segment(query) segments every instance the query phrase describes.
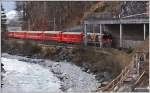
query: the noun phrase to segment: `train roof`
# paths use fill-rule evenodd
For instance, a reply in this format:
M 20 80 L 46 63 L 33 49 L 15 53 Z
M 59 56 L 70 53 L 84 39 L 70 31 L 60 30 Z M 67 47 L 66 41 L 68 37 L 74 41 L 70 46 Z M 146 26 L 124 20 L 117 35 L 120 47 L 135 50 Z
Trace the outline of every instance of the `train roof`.
M 7 31 L 10 32 L 27 32 L 25 31 Z
M 63 32 L 63 34 L 81 34 L 83 32 Z
M 25 31 L 28 33 L 42 33 L 44 31 Z
M 44 31 L 44 33 L 59 33 L 63 31 L 61 31 Z

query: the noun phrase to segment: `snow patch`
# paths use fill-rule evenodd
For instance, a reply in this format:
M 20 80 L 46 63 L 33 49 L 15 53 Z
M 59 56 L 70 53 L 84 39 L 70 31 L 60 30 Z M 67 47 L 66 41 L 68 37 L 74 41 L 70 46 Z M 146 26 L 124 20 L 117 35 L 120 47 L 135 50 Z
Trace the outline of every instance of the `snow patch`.
M 34 59 L 18 56 L 11 55 L 7 54 L 2 54 L 2 63 L 4 63 L 4 69 L 7 71 L 5 75 L 4 82 L 3 90 L 7 90 L 9 89 L 13 91 L 19 91 L 21 90 L 26 92 L 38 91 L 42 91 L 47 92 L 45 91 L 52 92 L 50 91 L 55 92 L 61 91 L 68 92 L 88 92 L 95 91 L 99 84 L 97 80 L 95 79 L 95 75 L 84 72 L 81 68 L 75 65 L 70 62 L 56 62 L 49 60 L 45 60 L 41 62 L 41 59 Z M 32 61 L 36 61 L 37 64 L 33 63 Z
M 28 92 L 57 92 L 62 91 L 58 88 L 60 88 L 60 82 L 57 78 L 52 75 L 54 74 L 47 69 L 37 64 L 33 64 L 20 61 L 19 61 L 16 59 L 11 59 L 2 57 L 2 63 L 4 64 L 4 68 L 6 71 L 5 75 L 4 73 L 4 78 L 3 82 L 4 84 L 2 90 L 5 91 L 11 91 L 15 92 L 19 91 Z
M 7 13 L 6 14 L 6 15 L 8 19 L 8 20 L 12 20 L 15 19 L 18 15 L 17 11 L 13 10 L 12 10 Z

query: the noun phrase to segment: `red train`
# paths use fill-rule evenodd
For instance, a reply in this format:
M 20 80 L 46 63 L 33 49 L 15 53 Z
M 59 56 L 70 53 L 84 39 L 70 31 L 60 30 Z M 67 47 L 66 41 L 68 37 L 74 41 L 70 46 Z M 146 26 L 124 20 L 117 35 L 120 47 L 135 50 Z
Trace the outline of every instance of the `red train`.
M 84 35 L 83 32 L 70 32 L 54 31 L 10 31 L 5 34 L 10 38 L 23 39 L 29 39 L 33 40 L 46 41 L 62 42 L 65 43 L 82 43 L 84 39 Z M 102 37 L 102 43 L 103 45 L 101 46 L 105 47 L 110 46 L 112 42 L 112 36 L 108 34 L 104 34 Z M 99 42 L 99 40 L 97 36 L 97 34 L 93 41 L 98 42 Z M 90 34 L 89 36 L 91 37 Z M 90 41 L 89 39 L 88 41 Z
M 70 32 L 54 31 L 10 31 L 6 33 L 7 36 L 11 38 L 24 39 L 39 40 L 53 41 L 60 42 L 75 43 L 82 42 L 83 40 L 83 33 L 81 32 Z

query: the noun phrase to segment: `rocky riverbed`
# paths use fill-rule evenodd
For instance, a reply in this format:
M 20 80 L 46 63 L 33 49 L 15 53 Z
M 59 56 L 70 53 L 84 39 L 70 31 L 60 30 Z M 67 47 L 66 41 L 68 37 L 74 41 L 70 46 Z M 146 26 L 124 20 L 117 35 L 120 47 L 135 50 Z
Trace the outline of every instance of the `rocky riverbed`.
M 60 66 L 64 64 L 71 64 L 72 66 L 76 66 L 80 68 L 81 71 L 89 74 L 93 74 L 95 79 L 98 81 L 99 85 L 104 86 L 118 75 L 128 59 L 126 53 L 119 51 L 115 49 L 99 49 L 92 47 L 88 47 L 78 46 L 70 48 L 66 47 L 42 46 L 35 44 L 33 44 L 29 42 L 19 43 L 14 40 L 8 40 L 6 44 L 3 44 L 2 50 L 3 54 L 3 57 L 5 54 L 3 53 L 7 53 L 11 55 L 17 55 L 19 56 L 18 60 L 21 61 L 29 63 L 39 64 L 51 70 L 60 81 L 64 81 L 65 80 L 61 78 L 60 75 L 65 75 L 63 74 L 67 72 L 56 72 L 49 68 L 54 67 L 60 70 Z M 67 88 L 63 86 L 61 86 L 62 90 L 65 91 L 70 90 L 70 88 Z M 56 67 L 50 64 L 52 62 L 59 65 L 56 65 Z M 23 58 L 19 59 L 21 58 L 19 57 L 25 57 Z M 12 56 L 9 57 L 12 58 Z M 48 62 L 45 61 L 48 60 Z M 124 59 L 126 60 L 121 60 Z
M 85 72 L 79 67 L 69 62 L 55 62 L 50 60 L 36 59 L 29 58 L 18 56 L 12 55 L 14 56 L 4 53 L 2 55 L 2 63 L 4 64 L 4 68 L 6 71 L 7 72 L 3 74 L 4 78 L 3 79 L 3 84 L 4 84 L 2 89 L 3 91 L 7 91 L 8 89 L 11 91 L 35 91 L 43 91 L 54 92 L 63 91 L 68 92 L 66 91 L 75 92 L 86 92 L 95 91 L 96 89 L 99 85 L 98 81 L 95 79 L 95 75 Z

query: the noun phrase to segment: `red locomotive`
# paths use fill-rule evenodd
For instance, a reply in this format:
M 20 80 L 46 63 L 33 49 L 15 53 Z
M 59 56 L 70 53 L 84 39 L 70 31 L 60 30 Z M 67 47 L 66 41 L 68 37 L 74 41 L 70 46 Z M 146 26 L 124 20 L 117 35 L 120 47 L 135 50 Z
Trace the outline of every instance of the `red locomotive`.
M 102 41 L 103 47 L 108 48 L 110 48 L 112 43 L 112 36 L 109 34 L 105 34 L 104 36 L 103 34 Z

